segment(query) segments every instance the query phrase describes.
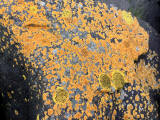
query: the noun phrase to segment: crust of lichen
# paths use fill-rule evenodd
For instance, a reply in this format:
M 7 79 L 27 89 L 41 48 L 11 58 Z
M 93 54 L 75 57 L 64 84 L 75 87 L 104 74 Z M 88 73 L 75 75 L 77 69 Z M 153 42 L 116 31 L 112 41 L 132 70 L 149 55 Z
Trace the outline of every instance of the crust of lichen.
M 123 11 L 122 12 L 122 16 L 126 23 L 130 25 L 131 24 L 133 24 L 134 20 L 134 19 L 131 14 L 131 12 Z
M 109 76 L 107 75 L 109 74 L 103 73 L 99 75 L 99 83 L 102 88 L 109 92 L 111 89 L 111 80 Z
M 124 76 L 123 72 L 116 70 L 112 72 L 112 83 L 113 87 L 117 90 L 123 88 L 125 84 L 125 74 Z
M 66 102 L 69 98 L 69 93 L 62 87 L 57 87 L 56 90 L 55 94 L 53 95 L 53 99 L 55 103 L 60 104 L 65 104 Z
M 114 97 L 105 92 L 98 92 L 95 95 L 95 92 L 99 86 L 98 76 L 102 73 L 106 73 L 109 71 L 119 70 L 123 69 L 126 73 L 125 78 L 131 86 L 125 87 L 123 88 L 129 92 L 139 90 L 144 94 L 139 94 L 134 98 L 127 98 L 131 101 L 135 102 L 140 95 L 145 100 L 143 109 L 147 111 L 148 107 L 149 96 L 148 92 L 150 88 L 155 89 L 159 87 L 155 78 L 156 69 L 150 65 L 145 64 L 143 60 L 136 66 L 133 60 L 137 60 L 139 55 L 147 52 L 149 48 L 148 45 L 149 35 L 139 24 L 136 18 L 132 19 L 130 15 L 128 15 L 130 20 L 124 16 L 122 10 L 116 10 L 113 8 L 108 8 L 106 4 L 98 2 L 96 7 L 93 1 L 85 1 L 85 6 L 81 3 L 77 3 L 73 1 L 65 1 L 61 11 L 56 11 L 59 2 L 55 0 L 55 4 L 52 5 L 48 3 L 47 6 L 50 11 L 52 8 L 51 16 L 57 20 L 50 21 L 45 14 L 45 8 L 41 6 L 40 10 L 37 4 L 38 1 L 32 2 L 25 2 L 25 4 L 18 2 L 12 5 L 11 10 L 12 8 L 11 14 L 15 17 L 19 18 L 23 26 L 18 26 L 14 20 L 10 20 L 5 8 L 4 7 L 0 8 L 0 13 L 3 13 L 3 19 L 0 19 L 1 23 L 13 32 L 13 41 L 10 43 L 20 43 L 22 48 L 18 51 L 22 53 L 27 60 L 32 63 L 32 67 L 42 69 L 44 78 L 47 79 L 47 83 L 43 82 L 46 88 L 43 92 L 43 100 L 46 106 L 50 107 L 49 111 L 44 111 L 45 116 L 44 119 L 48 119 L 52 112 L 56 117 L 61 114 L 63 108 L 67 108 L 66 113 L 73 113 L 74 110 L 81 110 L 82 114 L 78 112 L 75 114 L 66 119 L 78 118 L 86 119 L 92 116 L 92 112 L 94 112 L 97 119 L 101 119 L 104 115 L 103 109 L 113 110 L 113 102 L 105 102 L 114 99 Z M 76 101 L 76 106 L 72 108 L 73 102 L 68 99 L 65 104 L 55 104 L 54 99 L 49 97 L 49 93 L 55 95 L 56 90 L 56 86 L 62 86 L 63 88 L 67 88 L 69 94 L 74 94 L 74 91 L 78 88 L 82 93 L 77 95 L 73 95 Z M 124 118 L 136 118 L 136 112 L 138 115 L 138 111 L 131 114 L 131 110 L 137 109 L 132 107 L 124 112 Z M 123 109 L 127 106 L 124 106 L 119 98 L 121 94 L 119 93 L 114 93 L 117 100 L 116 104 L 119 109 Z M 101 100 L 100 104 L 97 109 L 97 106 L 91 102 L 95 96 L 99 96 Z M 64 39 L 62 33 L 63 30 L 67 31 L 68 37 Z M 79 34 L 73 32 L 77 27 L 79 31 Z M 87 35 L 83 38 L 79 37 L 85 32 Z M 87 102 L 78 103 L 83 99 L 87 99 Z M 74 11 L 70 12 L 63 12 L 66 10 L 72 10 L 78 8 Z M 0 49 L 3 51 L 8 47 L 6 45 Z M 13 1 L 9 1 L 4 3 L 10 5 Z M 117 114 L 114 109 L 114 114 L 113 119 Z M 100 111 L 100 115 L 96 114 L 99 109 Z M 86 103 L 86 108 L 84 111 L 83 107 Z M 18 64 L 16 58 L 15 58 L 14 62 Z M 148 111 L 152 112 L 152 106 Z M 55 22 L 54 27 L 50 26 Z M 115 43 L 110 41 L 114 39 Z M 17 10 L 20 14 L 16 14 Z M 28 63 L 24 64 L 28 67 Z M 69 85 L 65 84 L 61 83 L 69 83 Z M 136 83 L 136 87 L 132 86 Z M 110 105 L 110 109 L 106 107 Z M 24 12 L 23 11 L 27 12 L 27 16 Z M 48 31 L 53 30 L 53 33 Z M 61 81 L 58 80 L 60 76 Z M 71 5 L 67 5 L 70 2 Z M 83 8 L 79 7 L 83 5 Z M 94 33 L 96 33 L 94 38 Z

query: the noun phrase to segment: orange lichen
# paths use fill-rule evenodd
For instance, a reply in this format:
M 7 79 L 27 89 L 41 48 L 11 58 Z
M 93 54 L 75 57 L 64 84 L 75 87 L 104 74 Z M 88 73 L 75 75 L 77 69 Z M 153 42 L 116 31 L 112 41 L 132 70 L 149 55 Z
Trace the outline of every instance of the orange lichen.
M 131 14 L 121 10 L 116 10 L 112 8 L 109 9 L 105 3 L 97 2 L 96 7 L 93 0 L 87 0 L 82 4 L 81 2 L 77 3 L 75 0 L 64 1 L 62 8 L 58 8 L 60 1 L 56 0 L 54 4 L 47 3 L 46 5 L 48 10 L 53 10 L 46 14 L 46 10 L 45 7 L 38 7 L 38 1 L 30 2 L 26 2 L 22 5 L 20 1 L 11 6 L 11 14 L 15 17 L 19 18 L 21 24 L 17 26 L 16 21 L 9 19 L 9 15 L 4 12 L 8 9 L 3 7 L 0 10 L 4 17 L 0 21 L 1 23 L 13 32 L 12 37 L 14 41 L 11 41 L 12 44 L 17 43 L 21 44 L 21 49 L 17 47 L 18 48 L 18 52 L 23 54 L 27 61 L 25 64 L 26 68 L 29 68 L 28 63 L 31 63 L 32 67 L 42 71 L 41 78 L 46 89 L 44 89 L 42 97 L 45 104 L 51 108 L 44 112 L 45 116 L 44 119 L 48 119 L 52 114 L 56 117 L 62 113 L 63 108 L 67 108 L 66 113 L 72 115 L 68 116 L 64 116 L 68 119 L 76 118 L 79 119 L 86 119 L 94 113 L 97 119 L 101 119 L 105 113 L 101 111 L 104 108 L 111 111 L 115 103 L 121 109 L 125 109 L 125 106 L 121 104 L 123 100 L 123 94 L 116 92 L 114 97 L 108 93 L 112 84 L 116 89 L 123 89 L 128 92 L 135 91 L 141 91 L 140 96 L 149 101 L 149 89 L 157 89 L 159 86 L 155 80 L 155 76 L 157 73 L 155 68 L 149 64 L 147 65 L 144 61 L 140 61 L 138 65 L 135 65 L 134 61 L 138 59 L 139 55 L 147 52 L 149 48 L 148 45 L 149 35 L 139 24 L 137 19 L 132 17 Z M 134 107 L 130 104 L 128 108 L 124 113 L 124 119 L 133 119 L 134 117 L 139 118 L 138 113 L 134 111 L 135 115 L 130 114 Z M 135 98 L 134 95 L 124 102 L 129 103 L 129 101 L 136 101 L 140 99 L 138 94 Z M 98 107 L 93 102 L 96 96 L 100 97 L 98 103 L 100 103 Z M 126 80 L 130 85 L 128 88 L 124 87 Z M 8 47 L 7 45 L 1 48 L 2 53 Z M 99 83 L 103 89 L 99 92 Z M 154 57 L 152 54 L 147 58 L 151 59 Z M 147 103 L 145 103 L 145 108 L 143 109 L 147 110 Z M 82 111 L 74 113 L 75 109 Z M 115 116 L 117 112 L 114 109 L 113 113 Z M 18 64 L 18 62 L 15 58 L 15 63 Z M 126 72 L 125 76 L 121 71 Z M 96 112 L 100 110 L 100 115 Z M 106 74 L 112 72 L 112 75 Z M 16 14 L 18 10 L 20 14 Z M 53 17 L 52 21 L 49 17 Z M 23 75 L 23 79 L 27 79 Z M 132 86 L 136 83 L 136 87 Z M 53 95 L 52 99 L 49 95 Z M 68 99 L 70 94 L 71 99 Z M 100 79 L 101 77 L 106 79 Z M 153 110 L 151 106 L 150 110 Z M 60 88 L 56 86 L 61 86 Z
M 82 114 L 79 112 L 77 112 L 74 116 L 74 118 L 79 119 L 81 118 Z
M 19 115 L 19 113 L 16 109 L 14 112 L 15 112 L 15 115 Z
M 136 94 L 135 100 L 138 101 L 140 100 L 139 96 L 137 95 Z
M 43 99 L 44 101 L 48 99 L 47 98 L 48 93 L 43 93 Z
M 48 114 L 50 117 L 53 113 L 53 110 L 52 109 L 48 109 Z

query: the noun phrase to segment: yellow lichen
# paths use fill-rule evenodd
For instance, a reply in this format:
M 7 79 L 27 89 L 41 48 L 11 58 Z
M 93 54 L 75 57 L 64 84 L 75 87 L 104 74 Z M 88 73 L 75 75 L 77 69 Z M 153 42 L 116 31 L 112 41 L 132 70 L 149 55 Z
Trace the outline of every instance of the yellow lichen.
M 111 84 L 111 80 L 109 76 L 107 74 L 103 73 L 104 74 L 100 74 L 99 77 L 99 83 L 103 89 L 110 91 Z
M 53 97 L 54 102 L 58 104 L 64 104 L 67 100 L 69 96 L 68 92 L 62 87 L 57 87 L 55 95 Z
M 108 92 L 112 86 L 117 90 L 123 88 L 123 87 L 127 80 L 132 86 L 124 87 L 124 90 L 130 92 L 135 90 L 143 92 L 140 95 L 149 101 L 149 93 L 150 87 L 154 89 L 159 88 L 155 79 L 155 71 L 157 70 L 150 65 L 146 65 L 144 61 L 140 61 L 139 65 L 135 65 L 134 61 L 138 59 L 138 56 L 149 51 L 148 43 L 149 35 L 139 24 L 137 18 L 132 18 L 131 14 L 125 11 L 119 10 L 118 11 L 112 8 L 108 9 L 106 4 L 98 2 L 96 6 L 95 6 L 93 1 L 87 0 L 83 4 L 80 2 L 78 3 L 73 0 L 65 1 L 60 10 L 55 9 L 62 3 L 57 0 L 55 0 L 55 4 L 51 4 L 48 2 L 45 7 L 40 7 L 37 4 L 37 0 L 35 2 L 31 1 L 24 4 L 19 4 L 20 1 L 12 5 L 11 10 L 12 8 L 11 14 L 15 17 L 19 18 L 22 22 L 22 27 L 16 25 L 14 20 L 9 20 L 9 15 L 5 12 L 7 8 L 0 8 L 0 13 L 4 16 L 2 20 L 0 17 L 0 23 L 13 31 L 13 40 L 10 44 L 18 43 L 22 46 L 20 50 L 17 46 L 18 53 L 22 53 L 27 60 L 24 67 L 29 68 L 29 64 L 30 62 L 33 68 L 42 70 L 42 74 L 39 76 L 46 87 L 43 91 L 42 96 L 45 105 L 50 106 L 48 111 L 44 111 L 44 119 L 48 119 L 53 113 L 56 118 L 62 113 L 62 108 L 66 108 L 66 113 L 73 114 L 74 110 L 79 111 L 69 117 L 63 116 L 67 119 L 77 118 L 78 119 L 87 119 L 94 112 L 96 120 L 104 118 L 105 110 L 112 110 L 114 102 L 105 102 L 115 98 L 111 95 Z M 129 97 L 127 101 L 120 100 L 121 93 L 114 93 L 117 100 L 115 103 L 121 111 L 126 107 L 120 103 L 141 99 L 140 96 L 136 97 Z M 132 109 L 137 108 L 129 106 L 131 109 L 126 110 L 124 114 L 124 118 L 129 119 L 133 118 L 134 115 L 131 114 Z M 97 96 L 101 97 L 102 93 L 104 95 L 101 99 L 100 105 L 97 108 L 92 99 Z M 73 103 L 68 99 L 69 95 L 74 93 L 76 90 L 76 94 L 72 96 L 76 102 L 75 106 L 73 108 Z M 46 13 L 46 6 L 48 10 L 52 10 L 50 16 L 54 18 L 52 21 Z M 9 46 L 7 45 L 1 48 L 2 53 Z M 126 72 L 125 77 L 122 72 L 113 70 L 122 70 Z M 97 90 L 99 83 L 102 88 L 102 91 Z M 113 111 L 113 119 L 116 114 L 116 111 Z M 46 78 L 48 83 L 46 83 L 42 80 Z M 136 89 L 133 85 L 136 80 Z M 108 71 L 113 71 L 111 76 Z M 83 106 L 86 104 L 86 108 L 84 111 Z M 50 98 L 50 94 L 54 94 L 52 98 Z M 100 109 L 100 115 L 96 112 Z M 82 94 L 77 93 L 77 89 Z M 86 103 L 81 100 L 86 99 Z M 146 111 L 148 107 L 143 107 Z M 17 60 L 13 61 L 18 64 Z M 22 76 L 25 81 L 26 77 Z M 83 38 L 81 34 L 85 34 Z M 110 41 L 114 39 L 114 43 Z M 56 88 L 56 86 L 64 86 L 60 87 Z M 147 106 L 147 102 L 143 104 Z
M 122 11 L 122 16 L 126 23 L 130 25 L 131 24 L 135 21 L 134 20 L 130 12 L 124 11 Z
M 122 72 L 118 71 L 113 71 L 112 74 L 112 83 L 116 90 L 123 88 L 125 83 L 124 74 Z
M 65 9 L 62 13 L 62 17 L 64 18 L 68 18 L 72 17 L 72 11 L 68 9 Z

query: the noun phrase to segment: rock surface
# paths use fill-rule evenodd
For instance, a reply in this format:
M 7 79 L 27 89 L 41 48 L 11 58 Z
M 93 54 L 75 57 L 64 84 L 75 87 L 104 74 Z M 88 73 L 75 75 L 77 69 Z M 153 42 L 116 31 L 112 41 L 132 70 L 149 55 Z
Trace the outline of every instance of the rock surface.
M 12 1 L 4 1 L 0 3 L 0 13 L 2 17 L 0 19 L 0 41 L 1 45 L 0 52 L 0 89 L 2 101 L 1 106 L 9 112 L 5 112 L 7 119 L 22 119 L 27 120 L 42 119 L 47 120 L 58 119 L 62 120 L 69 119 L 118 119 L 152 119 L 159 120 L 158 114 L 159 92 L 160 77 L 158 73 L 160 66 L 157 53 L 160 53 L 159 45 L 160 39 L 159 34 L 147 23 L 139 19 L 133 18 L 130 14 L 119 9 L 127 9 L 136 7 L 137 3 L 141 5 L 145 1 L 128 1 L 122 0 L 121 2 L 113 1 L 104 1 L 111 6 L 109 10 L 105 5 L 105 3 L 101 4 L 93 3 L 91 0 L 86 2 L 72 2 L 70 7 L 68 1 L 57 1 L 44 2 L 40 1 L 32 2 L 19 2 Z M 111 80 L 111 92 L 106 91 L 98 82 L 98 76 L 102 73 L 107 73 L 112 79 L 112 73 L 117 70 L 122 71 L 125 75 L 125 80 L 129 82 L 125 86 L 119 90 L 116 89 Z M 69 94 L 69 99 L 62 105 L 54 101 L 53 97 L 56 93 L 56 90 L 59 86 L 64 88 Z M 144 9 L 149 5 L 149 1 L 145 3 Z M 118 9 L 111 8 L 118 5 Z

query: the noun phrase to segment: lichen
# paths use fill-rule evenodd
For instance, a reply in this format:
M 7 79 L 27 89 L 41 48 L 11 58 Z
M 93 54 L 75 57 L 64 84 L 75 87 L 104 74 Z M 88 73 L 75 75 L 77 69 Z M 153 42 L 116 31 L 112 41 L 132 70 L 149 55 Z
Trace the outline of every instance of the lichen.
M 131 14 L 131 12 L 123 11 L 122 12 L 122 16 L 126 23 L 130 25 L 131 23 L 132 25 L 134 20 Z
M 67 100 L 69 96 L 68 92 L 63 88 L 61 87 L 57 87 L 56 90 L 55 95 L 53 97 L 54 102 L 58 104 L 65 104 L 65 103 Z
M 111 80 L 109 76 L 107 74 L 103 73 L 104 74 L 100 74 L 99 77 L 99 82 L 102 88 L 108 91 L 110 91 L 111 84 Z
M 124 74 L 122 72 L 118 71 L 113 71 L 112 76 L 112 83 L 116 90 L 118 90 L 124 87 L 125 83 Z
M 3 18 L 0 18 L 1 24 L 13 32 L 11 44 L 16 43 L 20 44 L 21 48 L 17 48 L 19 53 L 23 54 L 26 60 L 25 67 L 29 69 L 29 62 L 37 71 L 41 70 L 39 75 L 44 86 L 42 98 L 44 102 L 44 109 L 43 113 L 45 116 L 40 115 L 40 118 L 44 118 L 46 120 L 51 116 L 55 119 L 62 115 L 64 108 L 66 111 L 64 117 L 66 119 L 70 119 L 74 118 L 87 120 L 90 117 L 95 117 L 95 119 L 110 118 L 110 115 L 114 119 L 117 114 L 117 108 L 120 112 L 124 112 L 124 118 L 136 118 L 140 112 L 142 117 L 144 112 L 148 111 L 150 98 L 147 89 L 156 89 L 160 86 L 156 79 L 156 68 L 142 61 L 137 66 L 134 62 L 141 55 L 147 52 L 149 48 L 148 44 L 149 36 L 147 32 L 140 26 L 138 21 L 135 17 L 133 18 L 130 13 L 112 8 L 109 9 L 105 3 L 97 2 L 95 4 L 93 0 L 87 0 L 83 3 L 72 0 L 62 2 L 57 0 L 52 5 L 49 1 L 45 6 L 40 6 L 37 0 L 35 1 L 29 1 L 24 4 L 17 2 L 10 1 L 3 3 L 6 7 L 0 7 L 0 13 L 3 13 Z M 140 111 L 139 106 L 127 107 L 129 100 L 134 102 L 138 99 L 144 99 L 143 104 L 143 111 Z M 117 90 L 122 89 L 122 93 L 116 91 L 111 96 L 109 92 L 102 92 L 106 89 L 108 90 L 113 86 Z M 140 92 L 134 97 L 126 97 L 126 94 L 130 94 L 135 91 Z M 10 19 L 7 8 L 11 9 L 11 14 L 17 19 Z M 7 45 L 0 48 L 3 53 L 8 45 Z M 122 72 L 113 70 L 122 70 L 126 73 L 124 77 Z M 129 86 L 124 86 L 124 85 L 128 79 Z M 109 111 L 112 112 L 106 115 L 105 111 Z M 155 109 L 150 106 L 150 112 Z M 137 109 L 133 115 L 131 111 Z M 98 89 L 100 84 L 102 88 L 101 90 Z M 16 57 L 14 62 L 18 64 Z M 31 72 L 35 75 L 35 70 Z M 27 80 L 27 76 L 23 78 Z M 149 58 L 153 57 L 151 54 Z M 34 12 L 35 9 L 37 13 Z

